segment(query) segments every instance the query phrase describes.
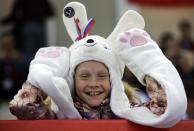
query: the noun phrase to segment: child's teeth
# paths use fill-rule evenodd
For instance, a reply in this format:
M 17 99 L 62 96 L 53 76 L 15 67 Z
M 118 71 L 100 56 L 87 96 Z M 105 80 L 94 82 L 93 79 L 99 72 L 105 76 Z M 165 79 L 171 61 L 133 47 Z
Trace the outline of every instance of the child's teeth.
M 101 93 L 99 92 L 89 92 L 90 97 L 91 96 L 98 95 Z

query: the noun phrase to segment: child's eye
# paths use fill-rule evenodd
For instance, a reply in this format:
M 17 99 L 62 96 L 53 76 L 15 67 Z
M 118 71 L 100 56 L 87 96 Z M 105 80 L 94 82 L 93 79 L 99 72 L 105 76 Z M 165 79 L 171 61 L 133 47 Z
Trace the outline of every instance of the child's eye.
M 83 79 L 88 79 L 89 77 L 89 75 L 85 74 L 80 75 L 80 78 Z
M 108 78 L 108 74 L 99 74 L 98 77 L 100 79 L 104 79 Z

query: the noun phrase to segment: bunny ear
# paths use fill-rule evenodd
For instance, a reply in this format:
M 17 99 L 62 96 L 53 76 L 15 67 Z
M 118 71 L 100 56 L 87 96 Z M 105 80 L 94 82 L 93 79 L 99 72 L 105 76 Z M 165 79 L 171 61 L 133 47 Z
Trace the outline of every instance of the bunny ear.
M 144 18 L 139 14 L 135 11 L 131 10 L 130 10 L 126 12 L 121 18 L 111 34 L 108 36 L 107 40 L 114 44 L 115 41 L 118 34 L 120 33 L 128 30 L 134 28 L 144 29 L 145 25 Z
M 66 27 L 67 31 L 70 36 L 73 42 L 74 41 L 79 40 L 84 31 L 84 29 L 86 26 L 88 21 L 87 17 L 87 13 L 84 5 L 78 2 L 71 2 L 69 3 L 64 7 L 63 12 L 63 21 Z

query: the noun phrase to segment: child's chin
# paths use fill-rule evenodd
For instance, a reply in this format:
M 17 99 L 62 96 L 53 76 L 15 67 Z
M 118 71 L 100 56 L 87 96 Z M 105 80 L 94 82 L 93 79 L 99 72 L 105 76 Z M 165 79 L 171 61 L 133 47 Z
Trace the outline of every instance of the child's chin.
M 89 96 L 89 98 L 87 100 L 88 105 L 91 107 L 96 107 L 100 106 L 100 105 L 103 101 L 105 98 L 102 94 L 101 95 L 93 96 Z
M 102 101 L 92 101 L 88 103 L 90 107 L 96 107 L 100 106 L 100 105 Z

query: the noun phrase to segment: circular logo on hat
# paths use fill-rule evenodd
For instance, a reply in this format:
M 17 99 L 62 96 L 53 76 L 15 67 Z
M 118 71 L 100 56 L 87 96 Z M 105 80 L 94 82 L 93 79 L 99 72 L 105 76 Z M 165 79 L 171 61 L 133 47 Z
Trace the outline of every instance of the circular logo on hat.
M 66 17 L 70 18 L 74 16 L 75 14 L 75 12 L 73 8 L 71 7 L 67 7 L 64 9 L 64 13 Z

